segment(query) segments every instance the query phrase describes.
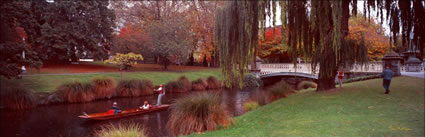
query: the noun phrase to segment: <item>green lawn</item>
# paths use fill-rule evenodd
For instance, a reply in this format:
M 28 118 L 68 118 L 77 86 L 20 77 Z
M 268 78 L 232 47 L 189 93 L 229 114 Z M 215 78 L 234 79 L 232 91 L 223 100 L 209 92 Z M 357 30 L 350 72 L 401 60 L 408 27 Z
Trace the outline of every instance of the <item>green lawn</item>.
M 8 80 L 3 77 L 0 77 L 1 85 L 5 85 L 7 86 L 10 82 L 22 84 L 24 87 L 32 89 L 38 92 L 52 92 L 60 85 L 66 82 L 73 81 L 79 81 L 86 82 L 93 78 L 98 77 L 113 77 L 117 82 L 120 78 L 120 73 L 107 73 L 103 74 L 86 74 L 64 75 L 55 75 L 29 76 L 25 76 L 20 79 Z M 198 78 L 205 78 L 209 76 L 215 76 L 221 78 L 219 69 L 207 69 L 207 70 L 175 72 L 129 72 L 123 73 L 123 79 L 148 79 L 152 80 L 155 85 L 168 83 L 168 81 L 175 80 L 179 77 L 184 75 L 190 79 L 190 80 L 194 80 Z
M 405 77 L 395 77 L 391 84 L 391 92 L 389 95 L 383 94 L 382 79 L 377 79 L 345 84 L 343 88 L 336 91 L 328 92 L 322 92 L 304 91 L 284 99 L 279 100 L 238 117 L 234 118 L 235 123 L 231 126 L 217 131 L 203 133 L 198 136 L 209 136 L 213 137 L 220 136 L 250 136 L 267 137 L 271 136 L 288 137 L 300 136 L 311 137 L 317 137 L 321 136 L 326 137 L 334 136 L 349 137 L 387 137 L 400 136 L 409 137 L 424 136 L 424 79 Z

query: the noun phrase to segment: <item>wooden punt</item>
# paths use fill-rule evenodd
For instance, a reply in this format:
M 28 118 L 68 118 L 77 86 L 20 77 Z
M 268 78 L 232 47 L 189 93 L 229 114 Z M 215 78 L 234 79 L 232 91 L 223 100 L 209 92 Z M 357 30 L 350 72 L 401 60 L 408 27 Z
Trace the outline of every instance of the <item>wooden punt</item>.
M 149 109 L 146 110 L 137 108 L 131 109 L 123 110 L 119 113 L 115 114 L 111 114 L 107 112 L 90 114 L 86 115 L 79 115 L 78 117 L 86 119 L 100 120 L 104 120 L 120 118 L 125 117 L 137 115 L 153 112 L 164 110 L 168 109 L 169 105 L 162 105 L 160 106 L 154 106 Z

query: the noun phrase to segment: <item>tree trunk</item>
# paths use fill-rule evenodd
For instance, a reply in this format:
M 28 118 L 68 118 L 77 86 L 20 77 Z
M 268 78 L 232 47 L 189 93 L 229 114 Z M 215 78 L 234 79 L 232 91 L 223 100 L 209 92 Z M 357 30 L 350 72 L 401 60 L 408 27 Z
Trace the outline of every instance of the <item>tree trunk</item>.
M 319 77 L 317 91 L 323 91 L 335 88 L 335 78 L 330 78 L 320 79 Z

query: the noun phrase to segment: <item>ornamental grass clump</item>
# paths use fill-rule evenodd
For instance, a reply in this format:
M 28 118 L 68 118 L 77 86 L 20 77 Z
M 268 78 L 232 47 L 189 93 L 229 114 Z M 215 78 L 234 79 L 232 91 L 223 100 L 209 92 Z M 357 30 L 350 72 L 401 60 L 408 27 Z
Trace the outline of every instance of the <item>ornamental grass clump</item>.
M 209 76 L 206 81 L 207 81 L 208 85 L 207 83 L 207 89 L 217 89 L 221 88 L 221 83 L 217 78 L 213 76 Z
M 89 83 L 73 82 L 68 82 L 70 83 L 66 83 L 60 86 L 56 89 L 57 94 L 60 95 L 65 102 L 74 103 L 89 102 L 95 99 L 96 99 L 96 95 L 94 91 L 93 85 Z
M 194 81 L 192 81 L 192 90 L 195 91 L 202 91 L 207 89 L 208 85 L 207 81 L 201 78 L 198 79 Z
M 140 86 L 138 86 L 141 93 L 140 94 L 141 96 L 148 95 L 153 95 L 154 93 L 154 85 L 152 81 L 147 79 L 142 79 L 141 81 L 140 79 L 139 85 Z
M 186 87 L 186 86 L 184 81 L 172 81 L 168 82 L 165 86 L 165 90 L 168 92 L 185 92 L 189 91 Z
M 91 82 L 94 86 L 94 91 L 96 95 L 96 98 L 100 99 L 107 98 L 109 99 L 114 96 L 115 92 L 115 87 L 114 89 L 115 83 L 115 81 L 111 78 L 95 78 L 91 80 Z
M 152 95 L 153 93 L 154 86 L 152 82 L 149 80 L 143 80 L 133 79 L 131 80 L 121 80 L 118 85 L 116 89 L 117 95 L 120 96 L 128 97 L 137 96 L 148 95 Z
M 102 128 L 98 131 L 96 131 L 94 136 L 97 137 L 147 137 L 146 132 L 144 128 L 138 124 L 133 123 L 127 124 L 123 124 L 121 123 L 117 125 L 113 125 L 111 124 L 106 126 L 100 127 Z
M 190 80 L 186 77 L 184 76 L 180 76 L 182 77 L 179 77 L 177 81 L 179 81 L 184 84 L 186 90 L 189 91 L 192 89 L 192 84 Z
M 246 112 L 256 109 L 260 106 L 258 102 L 251 100 L 247 101 L 243 104 L 243 107 Z
M 4 90 L 0 97 L 2 103 L 6 108 L 15 109 L 26 109 L 34 107 L 37 103 L 37 100 L 35 95 L 33 91 L 27 89 L 21 88 L 10 88 Z
M 317 88 L 317 84 L 315 82 L 309 81 L 304 81 L 300 82 L 297 86 L 298 90 L 312 88 Z
M 221 101 L 218 95 L 209 93 L 196 93 L 198 94 L 193 94 L 177 99 L 175 103 L 171 105 L 170 119 L 167 123 L 167 127 L 170 133 L 175 136 L 182 135 L 186 135 L 190 134 L 194 132 L 199 132 L 215 130 L 218 126 L 223 127 L 229 126 L 231 122 L 231 118 L 227 112 L 223 109 L 221 105 Z
M 272 95 L 273 98 L 276 99 L 283 97 L 285 98 L 289 96 L 291 94 L 296 93 L 294 89 L 288 84 L 284 81 L 283 80 L 275 84 L 270 88 L 268 89 Z

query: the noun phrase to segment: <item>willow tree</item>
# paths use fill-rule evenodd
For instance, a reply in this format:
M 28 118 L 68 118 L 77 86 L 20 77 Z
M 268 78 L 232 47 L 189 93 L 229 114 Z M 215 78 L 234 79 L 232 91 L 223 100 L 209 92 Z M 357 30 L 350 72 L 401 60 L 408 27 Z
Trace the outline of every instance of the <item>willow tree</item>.
M 357 15 L 357 0 L 325 1 L 327 0 L 301 0 L 297 1 L 289 0 L 282 0 L 278 2 L 281 9 L 282 30 L 289 29 L 289 35 L 286 37 L 283 30 L 282 44 L 286 44 L 290 46 L 291 50 L 292 60 L 302 55 L 312 63 L 313 71 L 316 66 L 320 66 L 318 84 L 318 91 L 334 88 L 335 85 L 334 81 L 337 69 L 355 64 L 362 64 L 367 62 L 367 48 L 363 42 L 357 42 L 346 40 L 348 32 L 348 17 Z M 221 10 L 217 17 L 215 39 L 216 37 L 216 43 L 221 49 L 222 63 L 226 64 L 222 69 L 226 80 L 230 80 L 235 76 L 232 72 L 241 72 L 237 75 L 242 75 L 246 61 L 252 56 L 251 50 L 255 52 L 255 48 L 250 45 L 241 45 L 241 39 L 246 38 L 243 34 L 256 34 L 258 27 L 244 27 L 247 21 L 240 19 L 258 19 L 261 36 L 264 39 L 264 32 L 266 16 L 270 19 L 275 19 L 275 15 L 271 16 L 275 9 L 276 1 L 272 0 L 267 0 L 258 2 L 233 2 L 227 7 Z M 423 56 L 425 40 L 425 13 L 423 1 L 419 0 L 410 1 L 402 0 L 366 0 L 364 3 L 364 14 L 370 19 L 371 10 L 375 10 L 382 23 L 384 19 L 384 11 L 386 11 L 386 19 L 389 20 L 390 29 L 392 33 L 392 42 L 396 43 L 401 27 L 402 42 L 404 46 L 410 45 L 408 38 L 413 31 L 414 43 L 421 53 L 421 57 Z M 253 42 L 257 40 L 255 37 L 244 42 Z M 259 10 L 253 7 L 256 3 Z M 350 3 L 352 11 L 350 12 Z M 250 25 L 258 25 L 254 23 Z M 249 30 L 253 32 L 245 32 Z
M 216 21 L 214 35 L 215 39 L 214 43 L 219 48 L 220 58 L 220 64 L 225 83 L 227 87 L 242 87 L 242 84 L 244 73 L 247 69 L 248 66 L 255 57 L 255 49 L 258 42 L 258 1 L 231 1 L 226 3 L 226 6 L 218 10 L 216 14 Z

